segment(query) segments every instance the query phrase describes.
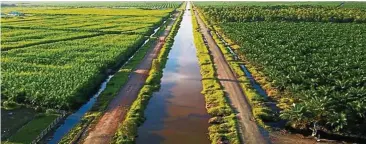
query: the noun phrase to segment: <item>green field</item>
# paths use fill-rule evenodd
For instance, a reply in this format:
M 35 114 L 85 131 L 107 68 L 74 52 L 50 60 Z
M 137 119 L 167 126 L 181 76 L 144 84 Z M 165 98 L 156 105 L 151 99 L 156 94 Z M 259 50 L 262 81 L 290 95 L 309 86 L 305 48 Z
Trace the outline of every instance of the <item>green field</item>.
M 28 143 L 36 138 L 58 115 L 43 114 L 47 108 L 68 110 L 72 111 L 80 107 L 95 91 L 111 70 L 116 70 L 133 55 L 163 21 L 167 19 L 174 10 L 182 2 L 155 2 L 119 3 L 120 8 L 108 7 L 117 3 L 108 3 L 100 8 L 94 5 L 84 6 L 74 3 L 67 5 L 52 2 L 48 4 L 41 2 L 34 2 L 23 4 L 16 2 L 17 6 L 6 6 L 2 5 L 1 32 L 1 46 L 2 54 L 1 61 L 2 67 L 1 71 L 2 75 L 1 91 L 2 105 L 8 107 L 15 102 L 21 104 L 19 108 L 15 107 L 11 109 L 1 109 L 2 115 L 2 135 L 6 135 L 2 141 L 9 143 Z M 101 99 L 95 109 L 102 112 L 112 97 L 108 96 Z M 129 78 L 127 72 L 117 76 L 120 81 Z M 5 15 L 15 11 L 25 15 L 16 16 Z M 115 80 L 113 84 L 120 83 Z M 115 85 L 117 90 L 120 86 Z M 139 61 L 132 63 L 136 65 Z M 110 91 L 104 94 L 109 95 Z
M 278 104 L 281 109 L 281 118 L 287 120 L 293 128 L 306 129 L 316 125 L 327 132 L 361 135 L 366 132 L 359 127 L 365 127 L 366 95 L 366 66 L 365 59 L 366 51 L 364 42 L 366 41 L 366 26 L 365 21 L 366 11 L 362 8 L 366 3 L 346 3 L 340 8 L 333 3 L 308 3 L 300 5 L 287 3 L 253 3 L 239 2 L 231 3 L 219 2 L 211 4 L 203 2 L 194 3 L 217 31 L 222 34 L 231 45 L 242 61 L 252 68 L 253 75 L 267 92 Z
M 295 2 L 297 1 L 289 2 L 244 2 L 232 1 L 228 2 L 222 1 L 215 1 L 213 2 L 194 2 L 199 6 L 213 6 L 224 7 L 243 6 L 276 6 L 280 5 L 285 6 L 298 6 L 302 5 L 319 6 L 333 7 L 352 8 L 366 8 L 366 3 L 362 2 L 346 2 L 342 5 L 341 6 L 342 2 L 340 0 L 339 2 L 333 1 L 317 1 L 311 2 L 313 1 L 301 2 Z
M 134 53 L 146 38 L 169 14 L 174 9 L 151 10 L 135 9 L 137 8 L 125 9 L 87 8 L 80 8 L 76 9 L 65 7 L 60 8 L 44 7 L 4 7 L 1 12 L 17 11 L 25 13 L 25 16 L 19 17 L 6 17 L 2 18 L 2 39 L 1 43 L 3 51 L 1 60 L 2 64 L 3 81 L 2 86 L 2 99 L 23 103 L 45 107 L 51 107 L 61 109 L 69 109 L 76 108 L 86 101 L 89 96 L 99 84 L 104 77 L 106 69 L 113 69 L 122 62 L 126 61 L 129 56 Z
M 7 110 L 3 108 L 1 110 L 1 125 L 2 130 L 1 133 L 2 137 L 2 141 L 14 134 L 19 129 L 25 124 L 32 120 L 34 117 L 36 113 L 35 110 L 34 110 L 30 108 L 21 108 L 13 110 Z
M 49 124 L 53 122 L 58 116 L 59 115 L 49 114 L 41 114 L 43 115 L 38 115 L 31 121 L 18 130 L 16 134 L 12 135 L 5 144 L 18 143 L 29 143 L 35 139 L 41 132 L 49 126 Z
M 176 8 L 183 2 L 175 1 L 163 1 L 165 2 L 159 1 L 150 2 L 148 1 L 139 1 L 131 2 L 123 1 L 117 2 L 111 1 L 107 2 L 97 1 L 81 2 L 77 1 L 73 2 L 72 1 L 66 2 L 60 2 L 54 1 L 50 2 L 44 1 L 40 1 L 42 2 L 2 2 L 9 5 L 15 5 L 25 7 L 35 7 L 33 6 L 42 7 L 92 7 L 99 7 L 120 8 L 142 8 L 153 9 L 172 8 Z
M 268 21 L 275 21 L 308 22 L 326 22 L 345 23 L 354 22 L 358 23 L 362 23 L 366 22 L 365 9 L 353 8 L 324 7 L 320 6 L 296 6 L 278 5 L 273 6 L 238 6 L 226 7 L 210 6 L 206 6 L 201 8 L 208 17 L 212 20 L 216 22 L 226 23 L 229 22 L 238 22 L 236 23 L 245 22 Z

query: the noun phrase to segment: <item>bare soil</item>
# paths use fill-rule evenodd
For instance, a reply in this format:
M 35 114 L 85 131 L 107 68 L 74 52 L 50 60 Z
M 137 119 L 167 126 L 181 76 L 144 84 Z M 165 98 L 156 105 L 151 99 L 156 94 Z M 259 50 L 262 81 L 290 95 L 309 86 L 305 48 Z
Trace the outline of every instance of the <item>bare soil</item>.
M 149 50 L 144 58 L 134 71 L 130 74 L 130 78 L 126 83 L 121 89 L 118 94 L 110 103 L 106 111 L 94 127 L 90 130 L 88 135 L 84 140 L 84 144 L 109 144 L 116 132 L 120 123 L 123 122 L 129 108 L 137 97 L 138 94 L 142 86 L 143 86 L 151 68 L 152 60 L 157 57 L 162 46 L 164 42 L 158 41 L 154 47 Z M 164 32 L 160 37 L 166 37 L 169 33 L 173 24 L 174 24 L 175 20 L 178 15 L 176 13 L 173 20 L 169 23 Z

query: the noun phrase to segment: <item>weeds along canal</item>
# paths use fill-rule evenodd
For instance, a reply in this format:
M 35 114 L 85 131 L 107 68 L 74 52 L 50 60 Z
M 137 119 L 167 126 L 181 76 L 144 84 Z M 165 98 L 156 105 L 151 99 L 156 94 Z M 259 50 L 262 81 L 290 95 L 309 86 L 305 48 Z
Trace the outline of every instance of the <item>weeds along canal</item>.
M 147 106 L 145 113 L 146 121 L 138 128 L 138 137 L 136 142 L 139 144 L 148 143 L 154 144 L 157 143 L 199 143 L 201 144 L 210 143 L 208 136 L 208 119 L 211 117 L 206 113 L 204 97 L 201 93 L 202 89 L 200 70 L 197 57 L 196 56 L 196 50 L 194 43 L 191 14 L 189 10 L 190 4 L 188 3 L 179 29 L 176 36 L 175 36 L 173 45 L 168 57 L 165 69 L 163 71 L 163 76 L 161 80 L 161 87 L 159 91 L 154 93 Z

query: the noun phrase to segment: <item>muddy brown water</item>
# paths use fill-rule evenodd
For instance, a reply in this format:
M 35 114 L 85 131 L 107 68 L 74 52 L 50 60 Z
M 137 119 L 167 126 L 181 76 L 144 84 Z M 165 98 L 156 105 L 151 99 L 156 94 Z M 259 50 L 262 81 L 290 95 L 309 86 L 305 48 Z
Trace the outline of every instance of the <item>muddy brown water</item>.
M 138 130 L 138 137 L 136 142 L 139 144 L 147 143 L 151 144 L 160 143 L 172 143 L 176 144 L 181 143 L 197 143 L 201 144 L 210 143 L 208 136 L 208 120 L 210 117 L 207 113 L 205 107 L 204 95 L 201 94 L 202 88 L 201 78 L 198 60 L 196 56 L 196 49 L 193 42 L 193 33 L 191 15 L 190 10 L 186 10 L 190 7 L 188 4 L 185 12 L 182 21 L 171 50 L 169 54 L 167 63 L 163 73 L 161 84 L 161 89 L 153 94 L 145 111 L 146 120 Z

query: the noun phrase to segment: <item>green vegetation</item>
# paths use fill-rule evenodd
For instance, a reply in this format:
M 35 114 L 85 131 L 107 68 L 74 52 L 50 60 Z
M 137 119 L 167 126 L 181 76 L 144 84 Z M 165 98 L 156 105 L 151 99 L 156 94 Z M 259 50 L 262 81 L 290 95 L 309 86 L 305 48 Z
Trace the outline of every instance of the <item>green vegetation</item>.
M 43 7 L 41 6 L 48 7 L 75 7 L 79 8 L 84 7 L 98 7 L 119 8 L 137 8 L 152 9 L 173 8 L 177 8 L 183 2 L 175 1 L 166 1 L 162 2 L 156 1 L 152 2 L 146 1 L 136 1 L 132 2 L 122 1 L 117 2 L 115 1 L 99 1 L 79 2 L 78 1 L 72 2 L 73 1 L 65 2 L 61 2 L 53 1 L 51 2 L 44 1 L 40 2 L 4 2 L 4 4 L 7 4 L 11 6 L 11 4 L 16 4 L 17 6 L 30 7 L 36 6 L 39 7 Z
M 144 36 L 152 34 L 154 28 L 167 18 L 174 9 L 153 10 L 131 9 L 114 9 L 80 8 L 76 9 L 64 8 L 55 9 L 44 7 L 18 7 L 14 8 L 8 7 L 1 10 L 5 12 L 13 10 L 18 10 L 27 14 L 23 18 L 15 17 L 2 18 L 2 37 L 5 37 L 1 44 L 3 48 L 7 50 L 2 53 L 2 84 L 1 89 L 2 99 L 6 101 L 10 101 L 44 107 L 51 107 L 61 109 L 74 109 L 78 107 L 87 100 L 88 96 L 94 92 L 96 88 L 106 76 L 108 69 L 114 69 L 119 65 L 127 60 L 147 38 Z
M 174 38 L 179 28 L 182 17 L 184 11 L 182 10 L 179 15 L 177 19 L 173 25 L 169 34 L 166 38 L 165 42 L 160 51 L 158 57 L 153 60 L 151 69 L 150 70 L 149 75 L 146 80 L 145 85 L 141 89 L 138 96 L 129 109 L 126 117 L 123 122 L 119 127 L 115 135 L 113 143 L 134 143 L 137 135 L 137 130 L 139 126 L 143 123 L 144 119 L 144 111 L 148 102 L 152 95 L 152 93 L 160 88 L 160 80 L 162 76 L 162 71 L 165 66 L 170 49 L 174 42 Z M 185 3 L 181 7 L 185 8 Z
M 315 126 L 313 130 L 313 136 L 320 130 L 331 133 L 362 135 L 366 133 L 364 129 L 365 123 L 366 98 L 365 59 L 365 44 L 364 46 L 366 25 L 362 23 L 328 23 L 329 17 L 340 16 L 338 20 L 332 22 L 363 22 L 362 18 L 365 14 L 364 10 L 356 8 L 339 8 L 304 6 L 245 7 L 239 6 L 231 9 L 219 7 L 203 7 L 199 8 L 207 18 L 215 25 L 215 29 L 223 35 L 225 39 L 235 51 L 255 78 L 266 90 L 267 94 L 278 101 L 278 106 L 282 109 L 281 118 L 288 120 L 292 127 L 302 129 L 309 129 Z M 248 14 L 246 10 L 239 13 L 238 9 L 248 9 L 256 11 L 261 15 L 269 18 L 262 22 L 250 22 L 242 23 L 246 18 L 241 16 Z M 301 11 L 307 9 L 312 13 L 321 13 L 318 18 L 314 17 L 301 18 L 294 20 L 291 15 L 301 15 Z M 276 10 L 280 11 L 284 8 L 288 15 L 271 15 L 265 12 Z M 327 9 L 335 9 L 330 16 L 322 11 Z M 223 11 L 232 15 L 233 19 L 228 19 L 223 16 Z M 349 11 L 359 11 L 346 17 L 341 16 Z M 297 9 L 299 13 L 292 13 L 289 9 Z M 277 17 L 271 20 L 272 16 Z
M 13 101 L 4 101 L 2 104 L 2 109 L 8 110 L 12 110 L 20 108 L 21 105 Z
M 49 126 L 49 124 L 53 122 L 59 115 L 55 114 L 37 114 L 34 119 L 25 125 L 20 129 L 13 135 L 10 137 L 6 143 L 29 143 L 33 140 L 45 129 Z
M 281 6 L 275 5 L 277 6 L 232 6 L 228 7 L 212 6 L 205 6 L 200 8 L 205 15 L 210 19 L 216 22 L 224 22 L 222 23 L 231 22 L 243 22 L 266 21 L 283 21 L 304 22 L 302 21 L 311 22 L 353 22 L 362 23 L 366 22 L 366 11 L 362 9 L 354 8 L 342 8 L 334 7 L 312 6 L 303 6 L 305 5 L 297 6 Z
M 366 8 L 366 3 L 364 2 L 356 2 L 348 1 L 344 2 L 340 1 L 333 1 L 328 2 L 324 1 L 311 1 L 301 2 L 297 1 L 279 2 L 280 1 L 275 2 L 267 1 L 263 2 L 243 1 L 216 1 L 212 2 L 195 2 L 194 4 L 201 7 L 202 6 L 209 6 L 224 7 L 243 6 L 276 6 L 280 5 L 287 6 L 305 6 L 303 5 L 310 6 L 325 6 L 330 7 L 349 8 Z
M 264 72 L 277 90 L 286 90 L 292 93 L 290 97 L 301 101 L 289 111 L 285 110 L 283 117 L 292 121 L 299 121 L 295 123 L 300 127 L 304 127 L 309 123 L 317 122 L 318 124 L 330 129 L 337 131 L 342 130 L 354 131 L 358 128 L 357 124 L 362 124 L 366 108 L 364 103 L 365 93 L 365 81 L 364 77 L 365 73 L 365 64 L 363 60 L 364 47 L 362 44 L 366 35 L 362 33 L 366 29 L 366 25 L 354 24 L 333 24 L 311 23 L 266 23 L 228 24 L 222 26 L 228 35 L 246 49 L 241 49 L 241 53 L 245 53 L 245 57 Z M 306 115 L 295 118 L 288 118 L 287 116 L 295 117 L 293 110 L 302 108 Z M 338 121 L 342 114 L 345 118 L 344 121 Z M 300 114 L 304 112 L 296 111 Z M 240 32 L 235 32 L 239 29 Z
M 138 35 L 106 35 L 86 39 L 74 40 L 34 46 L 24 49 L 16 49 L 2 53 L 3 76 L 2 93 L 2 98 L 20 103 L 25 103 L 47 107 L 62 108 L 75 108 L 87 100 L 87 96 L 93 91 L 89 88 L 94 88 L 103 80 L 103 69 L 117 65 L 117 60 L 126 61 L 129 55 L 133 53 L 142 42 L 143 38 Z M 110 48 L 105 49 L 106 45 Z
M 206 104 L 206 108 L 208 113 L 212 117 L 210 120 L 209 133 L 210 139 L 212 144 L 216 144 L 221 142 L 228 141 L 233 144 L 240 143 L 238 135 L 236 117 L 225 96 L 223 89 L 218 80 L 216 76 L 216 72 L 213 61 L 209 53 L 208 47 L 204 43 L 203 38 L 199 30 L 198 24 L 195 16 L 192 16 L 193 28 L 194 40 L 197 52 L 197 56 L 199 60 L 200 67 L 200 71 L 202 76 L 202 82 L 203 88 L 202 93 L 205 97 Z M 191 10 L 192 15 L 193 15 L 193 11 Z
M 10 7 L 2 7 L 2 14 L 12 11 L 18 11 L 25 14 L 24 16 L 6 16 L 1 18 L 2 38 L 1 44 L 2 56 L 1 60 L 2 66 L 2 78 L 1 91 L 3 108 L 13 109 L 15 115 L 22 114 L 16 109 L 20 104 L 40 110 L 50 107 L 60 109 L 72 110 L 81 106 L 96 89 L 106 76 L 126 62 L 141 46 L 144 41 L 153 33 L 155 28 L 161 25 L 181 2 L 167 3 L 159 2 L 155 4 L 151 2 L 142 7 L 135 7 L 112 9 L 114 8 L 96 8 L 92 6 L 83 9 L 78 6 L 39 7 L 33 5 Z M 146 52 L 155 41 L 155 36 L 143 47 L 137 53 L 133 58 L 118 71 L 108 84 L 108 88 L 101 94 L 91 112 L 87 113 L 82 122 L 78 124 L 62 142 L 67 143 L 72 142 L 78 133 L 89 124 L 96 122 L 105 109 L 109 102 L 128 79 L 128 75 L 144 56 Z M 9 138 L 12 134 L 11 142 L 24 132 L 19 130 L 19 135 L 13 133 L 28 122 L 26 126 L 36 130 L 32 132 L 37 136 L 44 126 L 49 125 L 52 121 L 34 119 L 35 112 L 32 117 L 24 121 L 14 122 L 18 125 L 13 125 L 8 121 L 1 125 L 9 125 Z M 35 138 L 33 134 L 24 140 L 20 143 L 28 143 Z M 35 126 L 39 121 L 43 121 L 43 125 Z M 2 113 L 8 111 L 2 109 Z
M 19 48 L 46 43 L 54 42 L 58 41 L 62 41 L 70 39 L 74 39 L 88 37 L 92 37 L 98 35 L 97 33 L 89 32 L 81 32 L 75 33 L 71 31 L 54 31 L 44 30 L 24 29 L 26 30 L 20 29 L 16 30 L 7 28 L 2 28 L 2 32 L 3 32 L 2 36 L 1 45 L 1 50 L 6 50 L 14 48 Z
M 95 8 L 73 8 L 65 7 L 61 8 L 43 7 L 31 7 L 33 8 L 25 7 L 5 7 L 2 11 L 3 13 L 7 13 L 11 11 L 19 11 L 26 14 L 25 18 L 26 16 L 27 18 L 27 14 L 31 16 L 44 15 L 55 15 L 59 14 L 66 15 L 88 15 L 93 17 L 100 16 L 134 16 L 136 17 L 141 16 L 156 17 L 161 17 L 174 10 L 173 8 L 169 8 L 160 10 L 138 9 L 139 8 L 118 9 Z
M 98 16 L 92 15 L 87 14 L 83 15 L 69 15 L 63 16 L 59 14 L 55 16 L 49 15 L 36 15 L 23 18 L 24 19 L 17 20 L 17 18 L 3 18 L 2 23 L 2 28 L 7 28 L 5 32 L 23 33 L 29 29 L 42 32 L 46 30 L 52 30 L 53 33 L 60 33 L 83 32 L 107 34 L 122 34 L 120 33 L 129 34 L 127 33 L 136 34 L 143 34 L 147 31 L 152 31 L 154 27 L 157 27 L 156 23 L 160 21 L 162 17 L 148 16 L 149 18 L 142 16 L 114 16 L 102 15 Z M 168 15 L 167 12 L 164 16 L 164 17 Z M 31 36 L 25 36 L 25 38 L 30 37 Z M 34 33 L 31 34 L 35 35 Z M 29 35 L 29 33 L 26 34 Z
M 1 127 L 2 131 L 1 132 L 1 136 L 2 140 L 5 140 L 15 133 L 19 129 L 24 125 L 33 119 L 36 114 L 36 111 L 30 108 L 19 108 L 8 110 L 3 107 L 1 109 Z

